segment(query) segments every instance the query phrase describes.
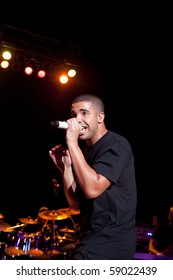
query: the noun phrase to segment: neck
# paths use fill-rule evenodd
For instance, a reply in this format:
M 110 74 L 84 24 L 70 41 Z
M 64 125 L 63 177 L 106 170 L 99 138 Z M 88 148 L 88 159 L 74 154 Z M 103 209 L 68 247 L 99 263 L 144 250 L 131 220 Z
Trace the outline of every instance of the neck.
M 91 139 L 90 140 L 86 140 L 87 145 L 90 146 L 94 145 L 97 141 L 105 135 L 108 131 L 104 126 L 104 129 L 99 130 L 97 134 Z

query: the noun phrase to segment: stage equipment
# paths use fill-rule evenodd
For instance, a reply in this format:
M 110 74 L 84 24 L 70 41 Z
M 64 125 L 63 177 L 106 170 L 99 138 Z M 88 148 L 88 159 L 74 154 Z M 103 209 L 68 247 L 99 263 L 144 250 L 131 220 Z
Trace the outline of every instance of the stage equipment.
M 38 214 L 39 217 L 43 219 L 50 220 L 54 220 L 52 221 L 58 220 L 62 220 L 68 218 L 68 217 L 67 213 L 63 212 L 59 210 L 52 210 L 50 211 L 44 211 Z

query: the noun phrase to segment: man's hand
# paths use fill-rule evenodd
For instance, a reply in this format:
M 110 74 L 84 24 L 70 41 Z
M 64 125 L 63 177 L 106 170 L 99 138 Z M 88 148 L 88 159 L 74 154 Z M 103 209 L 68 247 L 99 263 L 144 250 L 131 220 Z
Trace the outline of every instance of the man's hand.
M 58 169 L 62 172 L 64 171 L 64 165 L 71 166 L 72 163 L 70 155 L 68 150 L 66 150 L 61 144 L 59 145 L 58 145 L 54 147 L 49 151 L 49 155 L 55 164 Z

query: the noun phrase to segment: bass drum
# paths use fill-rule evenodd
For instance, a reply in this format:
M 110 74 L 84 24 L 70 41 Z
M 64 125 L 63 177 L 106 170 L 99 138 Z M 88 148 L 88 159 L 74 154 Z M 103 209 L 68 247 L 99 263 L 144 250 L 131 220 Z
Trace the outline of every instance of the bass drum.
M 27 251 L 27 255 L 31 258 L 35 258 L 40 259 L 38 258 L 44 254 L 44 252 L 43 251 L 37 248 L 31 248 L 31 249 Z
M 25 254 L 23 250 L 17 247 L 13 246 L 8 246 L 10 247 L 6 247 L 5 252 L 5 259 L 9 260 L 16 259 L 21 259 L 22 256 L 22 260 L 24 258 Z

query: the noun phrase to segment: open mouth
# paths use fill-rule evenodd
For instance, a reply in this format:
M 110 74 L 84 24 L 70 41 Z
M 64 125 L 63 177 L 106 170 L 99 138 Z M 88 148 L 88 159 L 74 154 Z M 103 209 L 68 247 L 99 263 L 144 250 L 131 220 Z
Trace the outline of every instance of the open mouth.
M 80 125 L 80 132 L 84 132 L 86 128 L 86 127 Z

